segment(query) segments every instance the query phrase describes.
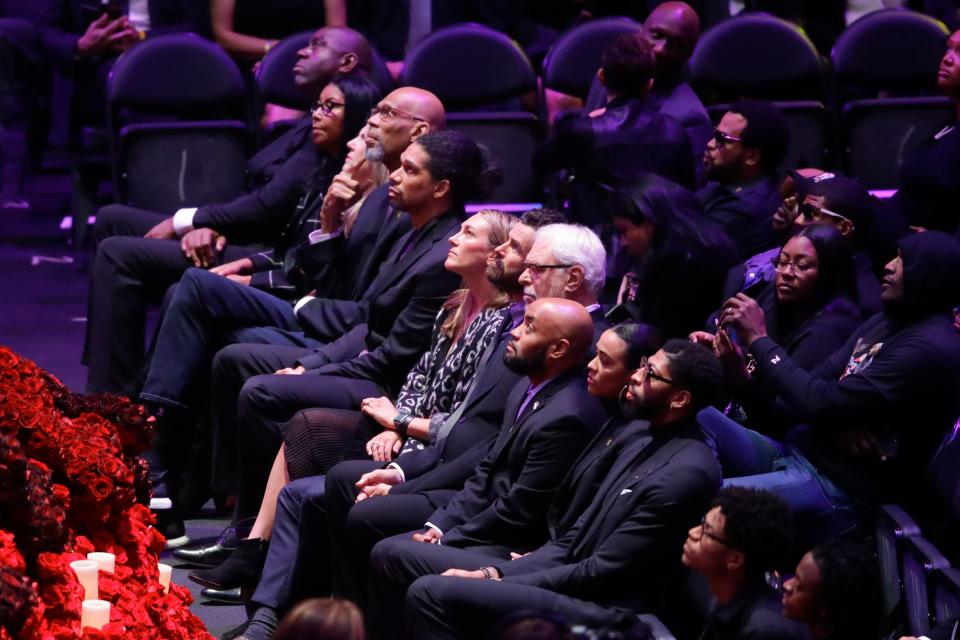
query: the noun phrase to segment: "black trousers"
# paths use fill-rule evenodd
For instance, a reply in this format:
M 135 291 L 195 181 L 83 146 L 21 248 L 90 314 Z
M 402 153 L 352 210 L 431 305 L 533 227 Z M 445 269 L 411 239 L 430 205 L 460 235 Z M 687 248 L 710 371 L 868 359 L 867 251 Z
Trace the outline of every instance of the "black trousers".
M 370 460 L 355 460 L 339 463 L 327 473 L 326 526 L 328 535 L 329 561 L 334 595 L 352 600 L 361 606 L 365 603 L 367 594 L 367 569 L 371 551 L 376 544 L 387 537 L 422 528 L 431 514 L 449 501 L 455 491 L 438 491 L 427 494 L 390 494 L 356 502 L 358 491 L 355 484 L 364 473 L 385 467 L 384 463 Z
M 365 621 L 368 635 L 373 638 L 397 638 L 412 637 L 406 623 L 404 609 L 408 589 L 419 577 L 440 574 L 450 568 L 475 570 L 509 558 L 509 550 L 499 547 L 476 547 L 461 549 L 448 546 L 413 541 L 409 532 L 386 538 L 375 545 L 370 557 L 369 576 L 370 592 Z
M 95 233 L 98 244 L 92 267 L 88 301 L 86 336 L 82 361 L 88 365 L 87 393 L 104 392 L 134 395 L 144 361 L 144 346 L 148 308 L 159 303 L 168 287 L 176 283 L 192 264 L 182 253 L 179 240 L 158 240 L 141 237 L 167 215 L 120 205 L 109 205 L 98 211 Z M 225 262 L 241 258 L 255 251 L 253 247 L 226 245 L 220 259 Z
M 489 638 L 491 632 L 506 616 L 526 610 L 532 612 L 548 612 L 562 616 L 569 624 L 582 624 L 592 627 L 620 626 L 629 623 L 627 613 L 604 608 L 596 604 L 556 593 L 539 587 L 512 583 L 508 580 L 498 581 L 431 575 L 418 578 L 407 591 L 405 606 L 405 618 L 408 637 L 424 640 Z
M 358 409 L 361 400 L 367 397 L 384 395 L 384 390 L 374 381 L 311 375 L 289 376 L 272 374 L 278 369 L 294 366 L 297 359 L 314 351 L 309 348 L 263 344 L 234 344 L 221 349 L 214 358 L 212 384 L 214 415 L 214 437 L 216 449 L 214 488 L 225 488 L 234 483 L 238 496 L 236 518 L 243 519 L 257 514 L 270 468 L 283 441 L 282 436 L 286 424 L 298 411 L 315 407 Z

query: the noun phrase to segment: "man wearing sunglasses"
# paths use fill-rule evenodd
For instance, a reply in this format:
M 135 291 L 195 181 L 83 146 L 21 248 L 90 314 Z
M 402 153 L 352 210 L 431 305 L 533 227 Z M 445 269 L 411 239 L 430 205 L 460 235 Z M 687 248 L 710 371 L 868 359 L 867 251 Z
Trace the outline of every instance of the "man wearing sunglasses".
M 785 118 L 776 105 L 763 101 L 741 101 L 734 104 L 718 123 L 713 136 L 708 142 L 703 157 L 703 162 L 707 184 L 697 192 L 707 216 L 719 224 L 736 245 L 744 258 L 770 248 L 774 241 L 771 230 L 771 218 L 781 202 L 775 178 L 775 171 L 785 155 L 789 140 L 789 132 Z
M 771 640 L 776 638 L 789 639 L 806 637 L 803 627 L 782 617 L 780 595 L 766 583 L 765 572 L 782 569 L 787 561 L 792 542 L 792 520 L 788 505 L 774 494 L 735 486 L 722 489 L 710 510 L 705 513 L 700 523 L 689 530 L 681 558 L 683 564 L 695 572 L 694 588 L 705 587 L 709 595 L 706 609 L 707 621 L 698 637 L 702 640 L 743 639 L 760 638 Z
M 835 227 L 851 245 L 854 256 L 854 267 L 861 314 L 866 318 L 882 310 L 880 283 L 875 273 L 874 264 L 866 245 L 872 234 L 877 212 L 867 190 L 856 180 L 830 172 L 826 172 L 807 178 L 796 172 L 789 172 L 797 186 L 797 208 L 793 226 L 800 227 L 812 224 L 829 224 Z M 893 233 L 898 238 L 907 231 L 904 225 L 901 232 L 896 230 L 895 220 L 885 218 L 877 222 L 886 227 L 885 233 Z M 896 248 L 875 247 L 875 251 L 886 259 L 891 258 Z

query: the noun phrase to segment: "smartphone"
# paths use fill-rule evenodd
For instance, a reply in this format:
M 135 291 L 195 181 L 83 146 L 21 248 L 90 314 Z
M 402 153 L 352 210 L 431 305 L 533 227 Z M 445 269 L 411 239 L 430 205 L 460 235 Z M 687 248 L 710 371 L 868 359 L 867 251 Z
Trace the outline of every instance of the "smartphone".
M 79 8 L 80 12 L 81 21 L 85 29 L 102 15 L 106 15 L 110 21 L 116 20 L 124 15 L 123 9 L 118 3 L 109 1 L 97 3 L 89 3 L 81 4 Z

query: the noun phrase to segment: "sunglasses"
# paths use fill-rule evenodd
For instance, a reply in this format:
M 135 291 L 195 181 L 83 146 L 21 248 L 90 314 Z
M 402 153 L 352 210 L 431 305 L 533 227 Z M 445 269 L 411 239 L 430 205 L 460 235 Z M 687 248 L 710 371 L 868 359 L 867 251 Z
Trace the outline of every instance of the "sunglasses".
M 818 207 L 808 202 L 804 202 L 799 205 L 799 211 L 806 221 L 819 220 L 825 217 L 829 217 L 848 222 L 853 225 L 853 221 L 843 215 L 827 209 Z
M 738 143 L 742 142 L 742 138 L 736 137 L 719 130 L 714 129 L 713 139 L 718 147 L 722 148 L 728 144 Z

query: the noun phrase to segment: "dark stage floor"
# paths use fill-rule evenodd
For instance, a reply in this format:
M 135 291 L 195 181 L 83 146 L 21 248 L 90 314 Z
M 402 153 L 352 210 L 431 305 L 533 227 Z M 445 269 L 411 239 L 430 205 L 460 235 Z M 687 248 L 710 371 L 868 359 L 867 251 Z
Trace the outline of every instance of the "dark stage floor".
M 23 194 L 15 193 L 18 160 L 22 153 L 21 139 L 15 132 L 6 134 L 4 141 L 3 189 L 0 194 L 0 343 L 35 361 L 77 392 L 83 390 L 87 371 L 80 361 L 86 318 L 87 265 L 90 248 L 82 248 L 77 252 L 70 244 L 70 233 L 60 228 L 62 218 L 69 213 L 70 180 L 65 161 L 55 153 L 47 154 L 42 170 L 31 178 Z M 191 609 L 207 623 L 208 631 L 217 636 L 241 623 L 246 617 L 242 607 L 203 602 L 199 595 L 199 587 L 186 578 L 189 569 L 174 562 L 174 582 L 190 586 L 196 600 Z M 228 522 L 211 514 L 205 519 L 189 521 L 186 530 L 192 539 L 212 540 Z M 29 208 L 16 207 L 21 201 L 28 202 Z M 172 560 L 167 553 L 163 555 L 168 563 Z

